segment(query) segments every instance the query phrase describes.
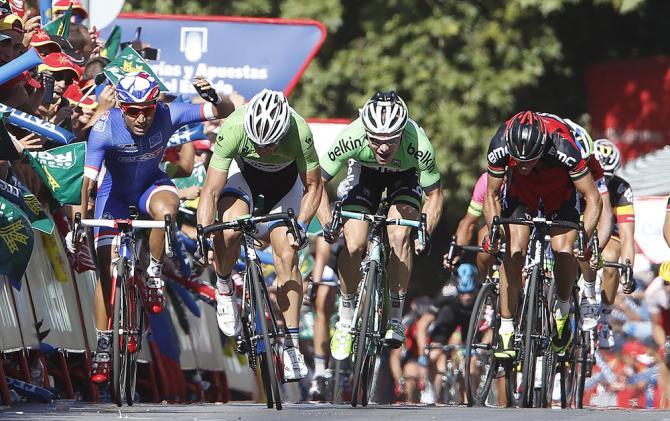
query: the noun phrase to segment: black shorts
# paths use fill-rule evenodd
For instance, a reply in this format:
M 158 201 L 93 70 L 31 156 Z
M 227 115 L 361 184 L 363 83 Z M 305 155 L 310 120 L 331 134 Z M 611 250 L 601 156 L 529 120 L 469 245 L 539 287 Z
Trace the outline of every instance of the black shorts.
M 281 201 L 286 201 L 289 194 L 293 189 L 299 174 L 296 163 L 294 162 L 279 171 L 264 171 L 253 166 L 245 162 L 241 159 L 235 159 L 237 166 L 242 177 L 242 180 L 236 180 L 240 183 L 245 182 L 250 190 L 246 193 L 252 196 L 247 200 L 250 207 L 250 212 L 257 210 L 258 214 L 263 215 L 269 213 L 279 205 Z M 245 186 L 240 186 L 236 184 L 232 165 L 226 186 L 220 197 L 222 198 L 226 196 L 246 196 L 240 193 L 246 190 Z M 299 209 L 299 200 L 298 203 L 291 203 L 292 207 L 296 213 Z M 262 196 L 262 200 L 258 199 Z
M 531 213 L 528 206 L 523 203 L 516 197 L 508 193 L 503 201 L 501 214 L 502 218 L 514 218 L 531 219 L 537 215 Z M 571 195 L 569 199 L 563 202 L 560 206 L 558 210 L 551 214 L 546 216 L 547 219 L 552 220 L 558 220 L 579 223 L 580 219 L 580 214 L 577 206 L 576 195 Z
M 430 337 L 432 342 L 447 344 L 449 340 L 458 327 L 461 326 L 461 334 L 464 341 L 467 336 L 469 325 L 469 321 L 472 313 L 472 309 L 466 309 L 459 304 L 451 303 L 444 305 L 439 309 L 432 327 L 429 332 Z
M 350 211 L 357 211 L 375 214 L 381 202 L 382 196 L 385 191 L 390 204 L 407 204 L 420 211 L 423 191 L 419 184 L 418 175 L 415 170 L 409 170 L 397 172 L 381 171 L 363 166 L 354 160 L 350 160 L 346 179 L 343 182 L 347 184 L 344 190 L 344 195 L 342 199 L 343 209 Z

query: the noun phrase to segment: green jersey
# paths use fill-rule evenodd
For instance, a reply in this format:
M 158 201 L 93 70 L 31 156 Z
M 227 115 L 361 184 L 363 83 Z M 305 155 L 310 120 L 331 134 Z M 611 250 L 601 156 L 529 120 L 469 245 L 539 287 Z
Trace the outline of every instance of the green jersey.
M 395 156 L 388 165 L 382 165 L 377 162 L 374 151 L 370 148 L 362 121 L 358 118 L 348 125 L 338 136 L 327 152 L 320 159 L 323 177 L 328 180 L 336 176 L 349 159 L 355 160 L 363 166 L 380 171 L 389 171 L 394 172 L 405 171 L 414 169 L 418 172 L 420 185 L 426 192 L 440 186 L 440 174 L 436 165 L 434 149 L 423 129 L 413 120 L 409 119 L 403 131 L 400 146 Z
M 271 155 L 261 157 L 256 151 L 253 143 L 244 130 L 244 113 L 247 106 L 243 106 L 229 115 L 219 129 L 213 155 L 210 162 L 210 166 L 221 171 L 227 171 L 233 158 L 239 157 L 246 163 L 262 171 L 275 172 L 285 168 L 295 162 L 299 172 L 306 172 L 318 167 L 319 163 L 313 142 L 313 138 L 310 128 L 303 118 L 292 110 L 290 128 Z

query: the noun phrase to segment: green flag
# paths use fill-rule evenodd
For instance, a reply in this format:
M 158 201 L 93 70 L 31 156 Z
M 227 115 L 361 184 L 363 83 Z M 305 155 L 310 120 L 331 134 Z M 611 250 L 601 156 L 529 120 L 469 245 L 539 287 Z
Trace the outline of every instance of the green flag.
M 114 60 L 118 52 L 120 46 L 121 40 L 121 36 L 122 32 L 120 26 L 115 25 L 110 34 L 101 52 L 101 56 L 109 59 L 110 60 Z
M 42 27 L 48 34 L 60 36 L 67 39 L 69 37 L 72 12 L 72 2 L 69 7 L 65 13 Z
M 20 289 L 21 282 L 21 278 L 25 272 L 32 253 L 34 242 L 34 235 L 29 222 L 25 214 L 16 206 L 4 198 L 0 198 L 0 274 L 6 275 L 17 289 Z
M 107 65 L 104 70 L 104 73 L 115 86 L 118 82 L 125 74 L 137 71 L 143 71 L 148 73 L 156 79 L 159 83 L 161 92 L 166 92 L 169 90 L 151 68 L 147 62 L 130 46 L 128 46 Z
M 27 153 L 31 164 L 57 201 L 62 206 L 67 204 L 74 205 L 79 205 L 81 202 L 81 189 L 83 181 L 83 173 L 86 150 L 86 142 L 80 142 L 62 146 L 45 151 L 36 153 Z
M 23 203 L 19 208 L 28 218 L 33 228 L 48 234 L 52 233 L 54 228 L 54 224 L 45 211 L 36 197 L 16 175 L 10 166 L 8 173 L 7 181 L 12 185 L 19 189 L 24 199 Z

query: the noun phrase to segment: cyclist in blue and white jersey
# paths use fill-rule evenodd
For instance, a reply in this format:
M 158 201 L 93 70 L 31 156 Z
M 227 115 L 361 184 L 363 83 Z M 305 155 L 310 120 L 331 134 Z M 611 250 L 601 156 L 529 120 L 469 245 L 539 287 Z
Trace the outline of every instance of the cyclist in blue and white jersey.
M 227 98 L 219 97 L 206 79 L 196 77 L 194 86 L 200 95 L 209 102 L 197 105 L 180 103 L 166 104 L 158 100 L 159 86 L 157 80 L 146 72 L 134 72 L 126 75 L 115 85 L 115 93 L 119 108 L 114 108 L 99 117 L 89 135 L 82 189 L 82 214 L 85 219 L 89 198 L 100 175 L 105 173 L 98 187 L 94 218 L 116 219 L 129 217 L 129 205 L 136 206 L 141 214 L 154 220 L 163 220 L 168 213 L 174 219 L 180 203 L 175 186 L 169 178 L 159 167 L 170 136 L 181 126 L 196 122 L 224 118 L 234 110 L 234 106 Z M 116 233 L 115 229 L 95 228 L 94 233 L 95 245 L 99 261 L 100 274 L 95 303 L 95 315 L 98 341 L 91 378 L 94 382 L 103 383 L 109 379 L 111 333 L 108 329 L 108 318 L 111 313 L 111 264 L 113 256 L 112 242 Z M 148 268 L 144 298 L 147 311 L 158 314 L 164 306 L 164 284 L 160 277 L 164 255 L 164 234 L 162 230 L 152 230 L 149 237 L 151 260 Z M 68 244 L 72 247 L 72 238 L 81 234 L 75 233 L 69 236 Z

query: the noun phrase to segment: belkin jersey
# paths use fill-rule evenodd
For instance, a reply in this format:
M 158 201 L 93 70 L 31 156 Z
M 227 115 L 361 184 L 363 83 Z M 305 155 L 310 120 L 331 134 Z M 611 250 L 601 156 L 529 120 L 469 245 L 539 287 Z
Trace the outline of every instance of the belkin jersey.
M 135 136 L 126 125 L 120 109 L 115 108 L 102 115 L 91 130 L 87 145 L 84 175 L 92 180 L 96 180 L 104 162 L 106 173 L 100 190 L 113 190 L 129 194 L 136 194 L 143 191 L 158 178 L 166 175 L 159 167 L 169 138 L 179 127 L 196 122 L 204 121 L 203 105 L 179 103 L 166 104 L 159 101 L 152 126 L 144 136 Z

